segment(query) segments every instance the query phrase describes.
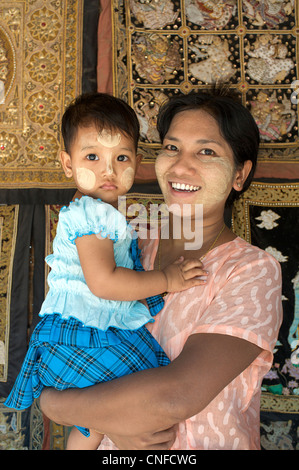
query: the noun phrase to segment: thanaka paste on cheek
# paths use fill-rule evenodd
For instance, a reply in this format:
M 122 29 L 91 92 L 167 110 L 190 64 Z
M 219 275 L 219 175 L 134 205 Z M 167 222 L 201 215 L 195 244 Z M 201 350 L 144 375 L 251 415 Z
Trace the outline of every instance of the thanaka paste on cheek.
M 220 157 L 211 157 L 202 159 L 202 163 L 204 166 L 203 182 L 201 191 L 198 192 L 198 203 L 202 203 L 203 205 L 210 206 L 211 204 L 223 201 L 227 193 L 231 190 L 233 177 L 233 169 L 230 162 Z
M 85 168 L 77 168 L 76 171 L 77 182 L 79 187 L 84 190 L 91 190 L 95 187 L 96 181 L 96 177 L 93 171 Z
M 217 157 L 209 156 L 210 157 L 201 156 L 199 160 L 198 178 L 195 184 L 202 188 L 198 191 L 194 191 L 194 198 L 192 203 L 198 204 L 202 204 L 207 207 L 219 202 L 223 201 L 227 193 L 231 190 L 233 179 L 233 168 L 231 162 L 218 156 Z M 155 168 L 157 178 L 167 205 L 169 202 L 168 197 L 170 194 L 168 185 L 165 176 L 169 169 L 169 157 L 166 152 L 161 152 L 156 159 Z M 177 196 L 179 199 L 179 191 Z M 181 176 L 183 182 L 183 176 Z
M 135 172 L 133 168 L 131 167 L 129 167 L 125 169 L 121 176 L 121 184 L 125 189 L 127 191 L 130 189 L 133 184 L 135 175 Z
M 162 185 L 162 178 L 164 174 L 165 176 L 165 167 L 163 170 L 164 163 L 167 163 L 167 160 L 165 160 L 165 156 L 167 159 L 167 153 L 163 151 L 160 151 L 157 156 L 155 163 L 155 172 L 158 180 Z
M 113 134 L 107 130 L 104 129 L 100 132 L 99 133 L 97 139 L 100 144 L 106 147 L 111 148 L 115 147 L 116 146 L 120 143 L 121 139 L 121 135 L 119 133 Z

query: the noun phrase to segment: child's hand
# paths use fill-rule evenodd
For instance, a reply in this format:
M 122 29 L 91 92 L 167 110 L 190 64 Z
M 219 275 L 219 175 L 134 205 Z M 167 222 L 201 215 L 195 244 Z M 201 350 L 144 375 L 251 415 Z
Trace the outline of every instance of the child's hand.
M 182 257 L 176 261 L 162 270 L 165 275 L 167 280 L 167 292 L 172 292 L 185 290 L 191 287 L 205 284 L 207 282 L 203 279 L 199 279 L 199 276 L 207 276 L 208 273 L 203 269 L 203 265 L 199 259 L 188 259 L 186 260 Z

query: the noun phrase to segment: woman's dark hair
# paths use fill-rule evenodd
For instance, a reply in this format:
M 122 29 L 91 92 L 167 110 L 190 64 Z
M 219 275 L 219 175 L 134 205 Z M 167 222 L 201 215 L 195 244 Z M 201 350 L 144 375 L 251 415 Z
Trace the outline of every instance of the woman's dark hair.
M 157 124 L 157 128 L 162 143 L 166 134 L 175 115 L 182 111 L 202 109 L 214 117 L 218 124 L 222 135 L 233 151 L 235 166 L 237 169 L 242 168 L 246 160 L 252 161 L 252 168 L 245 182 L 241 191 L 236 191 L 232 188 L 225 205 L 230 206 L 243 192 L 247 190 L 253 178 L 257 162 L 258 149 L 260 141 L 259 130 L 257 125 L 249 110 L 243 106 L 236 92 L 226 85 L 220 85 L 215 85 L 207 91 L 193 91 L 186 95 L 181 94 L 173 97 L 160 108 Z
M 120 131 L 133 139 L 136 151 L 138 145 L 140 128 L 138 119 L 133 109 L 127 103 L 120 99 L 110 95 L 102 93 L 89 93 L 78 96 L 67 108 L 63 116 L 61 126 L 62 135 L 64 140 L 65 150 L 70 154 L 70 148 L 79 127 L 87 127 L 94 125 L 98 128 L 99 132 L 105 128 L 114 131 Z

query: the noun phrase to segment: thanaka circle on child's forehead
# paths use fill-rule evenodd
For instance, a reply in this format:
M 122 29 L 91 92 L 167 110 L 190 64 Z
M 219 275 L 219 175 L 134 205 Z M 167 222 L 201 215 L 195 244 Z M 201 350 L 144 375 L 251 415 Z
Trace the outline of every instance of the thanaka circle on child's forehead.
M 98 133 L 97 138 L 98 142 L 105 147 L 111 148 L 115 147 L 120 144 L 121 138 L 121 134 L 118 132 L 113 132 L 108 130 L 104 128 L 103 130 Z
M 120 144 L 123 137 L 131 141 L 135 153 L 137 150 L 138 143 L 136 143 L 134 137 L 130 134 L 120 128 L 111 126 L 106 126 L 101 123 L 95 122 L 86 123 L 78 125 L 70 140 L 69 145 L 66 146 L 66 151 L 70 154 L 73 146 L 78 144 L 78 134 L 83 131 L 87 134 L 94 135 L 95 140 L 105 147 L 112 148 L 117 146 Z
M 70 155 L 72 150 L 79 144 L 78 139 L 84 140 L 84 147 L 88 144 L 88 140 L 93 141 L 96 143 L 98 142 L 102 147 L 116 151 L 120 150 L 122 152 L 129 151 L 132 156 L 136 155 L 137 148 L 136 148 L 134 140 L 131 135 L 124 132 L 120 129 L 115 128 L 100 128 L 95 124 L 87 126 L 79 126 L 71 144 Z M 122 139 L 125 139 L 130 142 L 124 142 L 123 141 L 124 145 L 122 145 Z M 119 150 L 115 148 L 120 147 Z M 82 130 L 84 133 L 82 136 Z

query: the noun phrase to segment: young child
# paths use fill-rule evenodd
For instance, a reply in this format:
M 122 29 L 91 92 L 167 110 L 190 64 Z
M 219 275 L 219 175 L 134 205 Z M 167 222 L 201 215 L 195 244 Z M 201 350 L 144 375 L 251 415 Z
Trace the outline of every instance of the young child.
M 124 101 L 108 95 L 97 93 L 79 97 L 67 108 L 62 120 L 62 133 L 66 150 L 61 152 L 61 161 L 66 176 L 74 178 L 77 188 L 73 201 L 68 206 L 61 209 L 52 254 L 45 259 L 51 268 L 48 278 L 49 290 L 40 312 L 42 319 L 34 331 L 22 369 L 10 394 L 5 403 L 10 408 L 23 409 L 29 407 L 45 387 L 54 387 L 59 390 L 72 387 L 82 388 L 144 369 L 166 365 L 170 361 L 145 326 L 163 308 L 163 300 L 158 294 L 186 289 L 204 282 L 195 277 L 204 275 L 200 260 L 179 261 L 160 271 L 144 271 L 138 257 L 137 241 L 124 217 L 116 208 L 118 197 L 124 195 L 132 186 L 140 156 L 136 154 L 139 135 L 139 125 L 135 113 Z M 102 434 L 82 428 L 73 427 L 68 442 L 67 449 L 96 449 L 102 438 Z M 140 300 L 147 298 L 149 309 Z

